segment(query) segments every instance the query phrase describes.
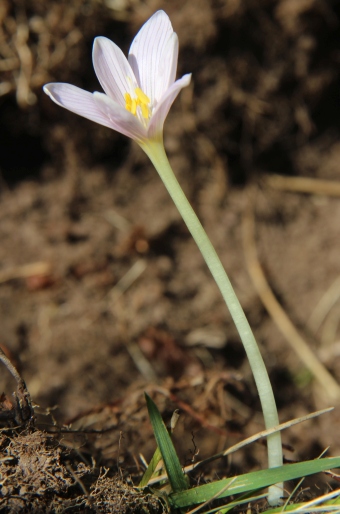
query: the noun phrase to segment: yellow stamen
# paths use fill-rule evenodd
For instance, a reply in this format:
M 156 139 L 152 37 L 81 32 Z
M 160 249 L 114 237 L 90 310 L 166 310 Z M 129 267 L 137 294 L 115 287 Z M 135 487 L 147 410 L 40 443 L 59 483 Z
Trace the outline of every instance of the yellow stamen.
M 124 98 L 126 103 L 125 108 L 135 116 L 137 115 L 137 107 L 140 107 L 142 115 L 144 119 L 149 119 L 150 115 L 150 110 L 149 105 L 151 101 L 140 88 L 135 88 L 135 93 L 137 98 L 132 98 L 129 93 L 125 93 Z
M 140 88 L 136 88 L 135 91 L 136 94 L 138 99 L 143 104 L 149 104 L 150 102 L 150 100 Z
M 132 102 L 131 95 L 129 93 L 125 93 L 124 97 L 126 104 L 126 111 L 127 109 L 130 113 L 131 112 L 131 108 Z
M 130 112 L 135 116 L 136 116 L 138 101 L 139 100 L 133 99 L 132 99 Z
M 150 118 L 149 117 L 149 107 L 144 103 L 140 104 L 140 105 L 142 113 L 142 116 L 146 119 Z

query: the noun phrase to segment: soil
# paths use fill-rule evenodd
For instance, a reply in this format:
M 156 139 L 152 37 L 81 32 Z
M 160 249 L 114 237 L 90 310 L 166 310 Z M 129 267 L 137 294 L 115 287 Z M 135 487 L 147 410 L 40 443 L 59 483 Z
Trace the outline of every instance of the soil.
M 140 454 L 149 461 L 156 447 L 144 400 L 144 390 L 152 396 L 167 422 L 176 408 L 181 414 L 173 439 L 183 465 L 221 450 L 264 428 L 260 408 L 250 369 L 233 322 L 204 262 L 153 167 L 137 145 L 121 135 L 83 119 L 53 104 L 40 88 L 49 81 L 68 82 L 91 91 L 100 89 L 91 64 L 91 48 L 95 35 L 108 36 L 126 52 L 136 31 L 158 8 L 167 11 L 180 40 L 178 77 L 192 71 L 192 85 L 181 92 L 165 123 L 165 144 L 172 167 L 218 252 L 255 333 L 274 387 L 281 422 L 333 405 L 336 410 L 283 433 L 287 460 L 315 459 L 329 446 L 328 455 L 339 455 L 339 401 L 311 372 L 279 328 L 278 320 L 267 312 L 250 277 L 243 227 L 248 216 L 255 220 L 255 245 L 267 282 L 290 320 L 334 379 L 340 381 L 340 205 L 339 201 L 340 125 L 340 76 L 339 3 L 326 0 L 172 0 L 119 0 L 83 1 L 3 0 L 0 10 L 1 98 L 0 151 L 0 345 L 25 381 L 34 404 L 36 423 L 20 430 L 2 423 L 0 512 L 140 512 L 145 500 L 149 512 L 166 512 L 166 505 L 152 497 L 141 501 L 132 487 L 144 472 Z M 266 467 L 265 445 L 256 444 L 208 467 L 197 481 Z M 3 366 L 0 378 L 2 412 L 12 412 L 9 399 L 17 384 Z M 296 179 L 302 180 L 302 192 L 289 190 Z M 313 182 L 313 195 L 305 186 L 307 177 Z M 278 173 L 286 182 L 274 182 Z

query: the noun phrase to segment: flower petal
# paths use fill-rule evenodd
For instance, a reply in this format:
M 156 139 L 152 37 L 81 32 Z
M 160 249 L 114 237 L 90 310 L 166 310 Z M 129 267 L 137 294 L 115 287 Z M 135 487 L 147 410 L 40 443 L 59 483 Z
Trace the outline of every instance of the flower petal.
M 110 120 L 97 105 L 92 94 L 82 89 L 70 84 L 64 83 L 48 83 L 43 88 L 44 92 L 58 105 L 95 122 L 110 128 L 114 128 Z
M 188 86 L 191 80 L 191 74 L 186 74 L 180 79 L 173 83 L 166 92 L 156 107 L 152 115 L 148 129 L 148 138 L 152 139 L 162 132 L 164 123 L 171 106 L 174 101 L 182 88 Z
M 159 67 L 155 78 L 154 85 L 154 108 L 161 99 L 164 94 L 168 89 L 175 81 L 177 69 L 178 55 L 178 38 L 176 33 L 173 32 L 164 48 L 162 56 L 160 60 Z
M 134 39 L 131 45 L 128 59 L 141 88 L 150 99 L 152 104 L 159 101 L 169 85 L 170 76 L 174 77 L 176 71 L 178 50 L 177 37 L 172 38 L 173 30 L 170 20 L 164 11 L 160 10 L 155 13 L 142 27 Z M 166 55 L 167 62 L 163 62 Z
M 119 47 L 109 39 L 104 37 L 97 37 L 94 42 L 93 49 L 93 63 L 96 74 L 101 85 L 107 95 L 120 105 L 125 106 L 125 101 L 124 97 L 125 93 L 135 96 L 135 90 L 138 86 L 134 73 L 127 59 Z
M 143 141 L 147 138 L 147 132 L 139 120 L 123 107 L 114 101 L 108 96 L 102 93 L 96 92 L 93 93 L 94 101 L 97 107 L 103 114 L 106 118 L 110 120 L 111 128 L 133 139 L 138 142 Z

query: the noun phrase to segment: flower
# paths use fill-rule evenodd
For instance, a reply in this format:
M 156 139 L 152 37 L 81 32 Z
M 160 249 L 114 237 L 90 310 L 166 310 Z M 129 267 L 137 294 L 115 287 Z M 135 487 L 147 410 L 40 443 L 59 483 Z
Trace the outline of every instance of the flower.
M 49 83 L 44 86 L 44 91 L 57 104 L 75 113 L 119 132 L 133 139 L 142 145 L 148 141 L 158 140 L 162 139 L 164 121 L 172 104 L 182 88 L 190 84 L 191 74 L 185 75 L 175 82 L 178 56 L 178 39 L 172 28 L 171 22 L 165 12 L 160 10 L 155 13 L 142 27 L 132 42 L 127 59 L 117 45 L 105 37 L 96 37 L 93 47 L 93 63 L 96 74 L 105 94 L 98 92 L 91 93 L 70 84 L 62 83 Z

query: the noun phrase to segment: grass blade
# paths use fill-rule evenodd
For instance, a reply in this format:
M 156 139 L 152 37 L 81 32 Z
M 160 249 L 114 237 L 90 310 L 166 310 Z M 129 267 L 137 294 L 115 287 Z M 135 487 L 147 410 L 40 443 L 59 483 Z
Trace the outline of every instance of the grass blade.
M 145 393 L 146 402 L 150 418 L 157 444 L 161 453 L 170 484 L 174 493 L 187 489 L 188 484 L 177 455 L 170 436 L 157 407 L 150 397 Z
M 263 470 L 230 478 L 207 484 L 188 490 L 174 493 L 168 498 L 174 508 L 181 508 L 205 502 L 215 495 L 220 491 L 225 491 L 217 497 L 222 497 L 258 490 L 280 482 L 295 479 L 314 474 L 318 472 L 340 467 L 340 457 L 332 458 L 318 459 L 299 463 L 286 465 L 275 468 Z
M 162 456 L 158 446 L 155 452 L 138 486 L 138 487 L 142 488 L 147 486 L 149 482 L 154 475 L 156 469 L 159 463 L 162 459 Z

